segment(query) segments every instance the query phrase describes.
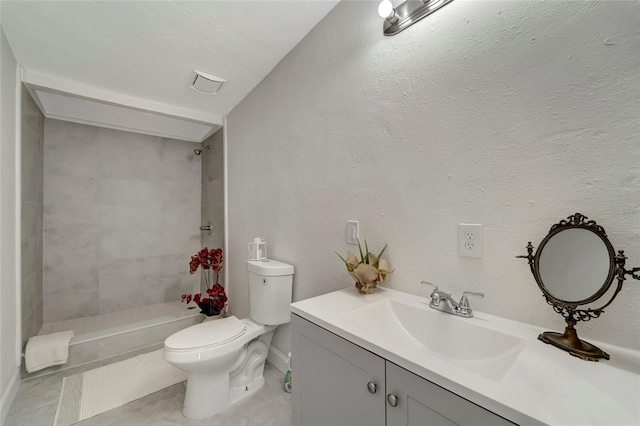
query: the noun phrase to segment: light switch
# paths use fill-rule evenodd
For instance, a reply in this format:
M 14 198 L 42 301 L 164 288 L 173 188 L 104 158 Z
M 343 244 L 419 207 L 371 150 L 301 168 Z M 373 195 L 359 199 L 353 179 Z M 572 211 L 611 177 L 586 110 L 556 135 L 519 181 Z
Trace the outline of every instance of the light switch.
M 359 232 L 359 221 L 352 220 L 348 220 L 347 223 L 347 243 L 356 245 L 358 244 Z

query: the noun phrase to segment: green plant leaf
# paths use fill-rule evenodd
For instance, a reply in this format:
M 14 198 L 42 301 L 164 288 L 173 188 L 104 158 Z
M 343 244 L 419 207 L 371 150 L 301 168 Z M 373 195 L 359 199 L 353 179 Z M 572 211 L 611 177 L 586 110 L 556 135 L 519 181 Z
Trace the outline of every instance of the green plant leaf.
M 357 239 L 358 246 L 360 257 L 360 263 L 364 263 L 365 258 L 364 257 L 361 246 L 359 239 Z M 366 244 L 366 239 L 365 242 Z
M 375 263 L 373 265 L 377 267 L 379 262 L 382 257 L 383 254 L 386 249 L 388 244 L 385 244 L 385 245 L 378 255 Z
M 353 266 L 344 259 L 339 253 L 335 252 L 339 257 L 345 264 L 345 265 L 350 272 L 352 272 L 354 270 Z
M 363 263 L 369 264 L 369 251 L 366 239 L 365 240 L 365 249 L 366 255 L 365 262 Z

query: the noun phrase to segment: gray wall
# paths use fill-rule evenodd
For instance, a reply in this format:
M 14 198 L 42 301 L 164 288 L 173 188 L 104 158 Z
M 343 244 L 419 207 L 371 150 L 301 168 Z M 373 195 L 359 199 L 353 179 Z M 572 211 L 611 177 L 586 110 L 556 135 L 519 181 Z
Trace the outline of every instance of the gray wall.
M 30 337 L 38 334 L 43 323 L 43 192 L 44 116 L 24 86 L 22 90 L 21 103 L 22 114 L 21 121 L 22 167 L 21 239 L 22 243 L 22 284 L 21 291 L 22 309 L 22 345 L 24 346 Z
M 207 224 L 210 220 L 212 224 L 212 232 L 209 236 L 207 232 L 202 232 L 201 237 L 201 243 L 202 247 L 214 248 L 224 248 L 224 192 L 223 169 L 223 129 L 220 129 L 201 144 L 202 146 L 211 145 L 211 149 L 203 151 L 202 156 L 202 193 L 201 218 L 202 224 Z M 222 253 L 224 257 L 223 270 L 219 277 L 219 283 L 224 284 L 224 268 L 226 268 L 226 253 Z M 211 278 L 215 280 L 213 273 Z
M 465 290 L 484 291 L 486 298 L 471 302 L 480 311 L 561 331 L 565 323 L 544 301 L 526 262 L 513 256 L 523 254 L 528 240 L 537 245 L 555 222 L 579 211 L 604 226 L 615 247 L 625 249 L 631 265 L 640 265 L 640 156 L 638 112 L 640 108 L 640 39 L 637 35 L 639 2 L 599 2 L 455 1 L 394 37 L 382 36 L 382 21 L 377 15 L 377 1 L 343 1 L 227 116 L 229 261 L 232 312 L 241 317 L 248 314 L 248 294 L 245 265 L 247 242 L 256 235 L 267 238 L 269 256 L 295 265 L 294 296 L 295 301 L 354 285 L 334 251 L 346 254 L 346 220 L 360 220 L 360 235 L 376 250 L 389 243 L 386 255 L 395 271 L 390 277 L 389 287 L 426 297 L 420 281 L 425 279 L 458 296 Z M 621 295 L 599 319 L 578 325 L 582 337 L 640 349 L 640 309 L 640 286 L 628 281 Z M 484 256 L 480 259 L 458 257 L 458 223 L 484 224 Z M 283 354 L 290 350 L 286 326 L 274 337 L 274 344 Z
M 200 246 L 201 162 L 192 152 L 199 144 L 46 119 L 45 123 L 44 200 L 44 322 L 89 316 L 178 299 L 180 294 L 193 291 L 198 285 L 197 276 L 189 276 L 188 261 Z

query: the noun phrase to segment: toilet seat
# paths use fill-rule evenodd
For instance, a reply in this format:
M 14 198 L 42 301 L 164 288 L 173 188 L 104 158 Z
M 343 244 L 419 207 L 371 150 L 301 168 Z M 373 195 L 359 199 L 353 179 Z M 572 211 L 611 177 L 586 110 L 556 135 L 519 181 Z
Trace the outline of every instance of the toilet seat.
M 247 329 L 246 323 L 233 316 L 225 318 L 211 321 L 207 321 L 184 329 L 172 335 L 165 340 L 165 349 L 172 351 L 190 351 L 196 349 L 206 349 L 220 346 L 237 339 L 245 333 Z

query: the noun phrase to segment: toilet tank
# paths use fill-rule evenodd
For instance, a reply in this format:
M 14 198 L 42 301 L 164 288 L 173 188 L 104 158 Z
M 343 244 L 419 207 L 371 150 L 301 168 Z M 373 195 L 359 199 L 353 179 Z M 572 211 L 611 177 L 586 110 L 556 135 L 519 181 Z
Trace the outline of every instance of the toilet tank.
M 279 261 L 267 259 L 260 261 L 247 261 L 247 265 L 249 281 L 249 292 L 250 318 L 261 324 L 268 325 L 278 325 L 290 322 L 290 304 L 292 300 L 292 283 L 294 270 L 293 266 Z

